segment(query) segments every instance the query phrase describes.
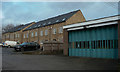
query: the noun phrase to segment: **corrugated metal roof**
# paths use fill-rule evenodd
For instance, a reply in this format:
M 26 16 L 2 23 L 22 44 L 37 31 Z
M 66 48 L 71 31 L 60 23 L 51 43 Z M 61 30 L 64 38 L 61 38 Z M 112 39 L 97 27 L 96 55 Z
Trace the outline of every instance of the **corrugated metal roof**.
M 77 12 L 80 10 L 78 10 L 76 11 L 71 12 L 64 14 L 60 15 L 55 17 L 49 18 L 45 20 L 40 21 L 35 24 L 34 24 L 26 29 L 24 31 L 33 29 L 46 26 L 49 25 L 55 24 L 59 23 L 64 22 L 72 16 Z

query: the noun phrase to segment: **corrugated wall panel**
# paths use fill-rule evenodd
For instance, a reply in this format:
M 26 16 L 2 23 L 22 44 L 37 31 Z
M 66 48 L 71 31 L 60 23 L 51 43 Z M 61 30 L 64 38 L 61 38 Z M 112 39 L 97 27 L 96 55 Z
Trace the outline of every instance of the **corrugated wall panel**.
M 118 29 L 117 25 L 113 25 L 115 26 L 109 26 L 94 28 L 85 29 L 81 30 L 71 31 L 69 33 L 69 42 L 73 42 L 72 43 L 74 42 L 74 49 L 72 48 L 69 49 L 69 56 L 78 56 L 87 57 L 102 58 L 115 58 L 119 57 L 117 55 L 118 50 L 117 50 L 118 47 L 115 47 L 116 46 L 118 45 L 115 45 L 117 41 L 118 37 Z M 77 47 L 76 44 L 78 44 L 75 42 L 81 42 L 81 48 L 75 48 Z M 85 46 L 83 41 L 87 41 L 89 41 L 89 48 L 85 48 L 87 44 L 86 43 L 86 42 L 85 43 Z M 112 48 L 113 47 L 114 47 L 117 48 L 116 49 Z M 98 42 L 103 42 L 101 43 Z

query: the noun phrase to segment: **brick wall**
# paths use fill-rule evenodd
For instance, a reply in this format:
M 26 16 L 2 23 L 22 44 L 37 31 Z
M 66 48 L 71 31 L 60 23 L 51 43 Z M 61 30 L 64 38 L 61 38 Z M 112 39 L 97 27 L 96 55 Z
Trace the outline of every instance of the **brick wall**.
M 63 50 L 64 54 L 64 55 L 68 55 L 68 34 L 67 29 L 64 29 L 63 32 L 63 41 L 64 39 L 63 49 L 64 51 Z
M 77 23 L 81 22 L 86 21 L 81 11 L 79 11 L 70 18 L 66 21 L 66 25 L 71 24 Z

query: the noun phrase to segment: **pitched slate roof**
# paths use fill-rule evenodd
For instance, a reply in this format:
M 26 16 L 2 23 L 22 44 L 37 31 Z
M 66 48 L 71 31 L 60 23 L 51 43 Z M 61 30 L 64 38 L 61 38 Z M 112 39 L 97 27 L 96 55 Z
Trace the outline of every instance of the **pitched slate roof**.
M 59 23 L 64 22 L 67 20 L 77 12 L 80 10 L 78 10 L 76 11 L 71 12 L 64 14 L 60 15 L 55 17 L 49 18 L 48 19 L 37 22 L 35 23 L 37 24 L 34 24 L 26 29 L 24 31 L 33 29 L 46 26 L 49 25 L 55 24 Z
M 28 24 L 16 26 L 17 27 L 12 28 L 5 32 L 3 33 L 14 32 L 19 31 L 23 29 L 32 23 L 28 23 Z
M 4 33 L 13 32 L 17 29 L 23 26 L 24 25 L 19 25 L 17 26 L 12 28 L 4 32 Z
M 30 25 L 32 23 L 27 23 L 29 24 L 26 24 L 20 27 L 15 30 L 14 31 L 14 32 L 19 31 Z

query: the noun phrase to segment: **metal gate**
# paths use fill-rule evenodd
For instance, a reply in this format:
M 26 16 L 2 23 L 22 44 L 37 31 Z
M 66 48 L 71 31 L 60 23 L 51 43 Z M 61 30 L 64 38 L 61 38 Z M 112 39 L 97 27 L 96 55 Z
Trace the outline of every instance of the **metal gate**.
M 118 26 L 116 25 L 110 25 L 112 26 L 108 26 L 93 28 L 83 29 L 81 30 L 69 31 L 69 56 L 77 56 L 86 57 L 101 58 L 110 58 L 117 59 L 118 57 Z

